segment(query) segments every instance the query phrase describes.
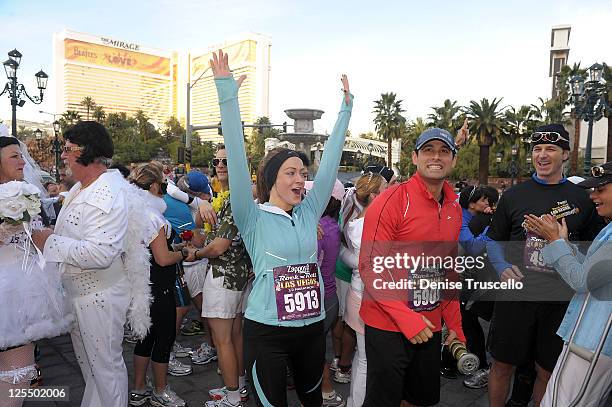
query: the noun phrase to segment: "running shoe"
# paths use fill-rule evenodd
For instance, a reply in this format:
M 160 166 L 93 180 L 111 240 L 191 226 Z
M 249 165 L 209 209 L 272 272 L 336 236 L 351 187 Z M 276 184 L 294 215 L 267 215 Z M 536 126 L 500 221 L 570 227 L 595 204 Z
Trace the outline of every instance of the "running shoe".
M 205 342 L 203 342 L 199 348 L 194 352 L 192 353 L 191 358 L 193 363 L 197 365 L 204 365 L 216 360 L 217 360 L 217 350 Z
M 219 400 L 214 400 L 208 401 L 203 405 L 206 407 L 243 407 L 243 405 L 241 401 L 237 402 L 238 403 L 233 403 L 228 400 L 227 396 L 224 396 L 223 398 Z
M 480 369 L 467 378 L 463 382 L 464 386 L 471 389 L 479 389 L 487 387 L 488 383 L 489 369 Z
M 441 376 L 446 378 L 447 379 L 456 379 L 457 377 L 457 369 L 452 367 L 441 367 L 440 370 L 440 374 Z
M 170 389 L 168 384 L 165 389 L 159 394 L 157 392 L 153 391 L 152 395 L 149 402 L 151 406 L 162 407 L 186 407 L 186 402 L 178 396 L 175 392 Z
M 351 369 L 348 369 L 350 370 L 344 372 L 340 369 L 338 369 L 334 374 L 333 376 L 333 380 L 339 383 L 345 383 L 343 384 L 350 383 L 351 381 Z
M 203 335 L 204 331 L 201 322 L 198 320 L 193 320 L 188 324 L 182 328 L 181 329 L 181 334 L 185 336 Z
M 177 341 L 175 341 L 173 345 L 172 353 L 176 356 L 174 357 L 180 358 L 189 357 L 192 352 L 192 348 L 183 346 Z
M 339 358 L 338 357 L 334 357 L 334 358 L 331 362 L 329 367 L 331 371 L 337 371 L 338 369 Z
M 227 389 L 225 386 L 221 388 L 217 388 L 209 390 L 208 394 L 211 399 L 216 400 L 222 400 L 227 394 Z M 249 400 L 249 395 L 247 387 L 246 386 L 239 389 L 241 400 L 241 402 L 245 402 Z
M 129 398 L 129 406 L 140 406 L 144 405 L 149 402 L 152 395 L 152 391 L 150 388 L 146 388 L 140 391 L 134 390 L 130 391 Z
M 184 376 L 188 375 L 192 373 L 192 366 L 182 363 L 176 359 L 172 353 L 171 354 L 170 359 L 168 365 L 168 374 L 175 376 Z
M 323 394 L 323 402 L 322 406 L 325 407 L 345 407 L 346 405 L 346 401 L 334 390 L 329 397 L 327 397 Z

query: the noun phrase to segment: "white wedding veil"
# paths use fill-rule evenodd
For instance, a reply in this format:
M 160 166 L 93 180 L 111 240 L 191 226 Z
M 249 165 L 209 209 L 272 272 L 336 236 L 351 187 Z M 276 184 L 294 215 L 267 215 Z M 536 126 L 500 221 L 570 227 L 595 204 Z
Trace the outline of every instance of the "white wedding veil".
M 48 197 L 48 194 L 42 183 L 42 175 L 41 170 L 37 163 L 32 158 L 29 154 L 27 147 L 23 142 L 19 141 L 19 143 L 23 158 L 25 162 L 24 171 L 24 180 L 29 183 L 36 186 L 40 191 L 39 195 L 41 199 Z M 0 137 L 14 137 L 9 134 L 7 126 L 0 122 Z

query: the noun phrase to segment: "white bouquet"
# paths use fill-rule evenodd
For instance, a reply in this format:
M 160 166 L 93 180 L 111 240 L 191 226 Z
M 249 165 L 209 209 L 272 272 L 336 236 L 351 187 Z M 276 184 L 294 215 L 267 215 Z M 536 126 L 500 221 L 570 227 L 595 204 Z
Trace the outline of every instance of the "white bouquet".
M 15 225 L 30 221 L 32 217 L 40 213 L 41 203 L 38 196 L 39 192 L 38 188 L 26 182 L 20 181 L 11 181 L 6 183 L 0 184 L 0 220 Z

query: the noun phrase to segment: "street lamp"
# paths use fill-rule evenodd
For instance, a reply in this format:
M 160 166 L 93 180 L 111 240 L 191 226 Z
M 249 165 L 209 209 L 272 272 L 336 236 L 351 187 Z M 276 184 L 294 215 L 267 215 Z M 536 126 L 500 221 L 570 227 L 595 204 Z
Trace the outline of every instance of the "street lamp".
M 362 165 L 362 162 L 363 154 L 359 148 L 356 152 L 355 157 L 356 157 L 356 161 L 358 165 L 356 166 L 358 167 Z
M 516 178 L 518 174 L 519 170 L 516 159 L 518 154 L 518 147 L 517 145 L 513 145 L 511 149 L 511 150 L 512 159 L 510 165 L 509 170 L 511 177 L 511 185 L 514 185 L 515 183 Z
M 12 111 L 12 135 L 17 138 L 17 129 L 16 110 L 17 106 L 22 107 L 25 103 L 23 96 L 27 97 L 33 104 L 39 104 L 43 101 L 44 91 L 47 86 L 48 76 L 45 72 L 41 70 L 35 74 L 38 90 L 39 88 L 39 96 L 35 96 L 31 97 L 27 92 L 24 85 L 18 83 L 17 76 L 17 71 L 20 65 L 22 55 L 18 50 L 14 49 L 8 53 L 9 59 L 3 63 L 5 71 L 8 81 L 0 95 L 7 92 L 11 101 Z
M 584 163 L 584 174 L 589 176 L 591 164 L 592 150 L 593 123 L 601 119 L 605 110 L 610 109 L 606 101 L 607 85 L 606 81 L 602 79 L 603 66 L 599 63 L 595 63 L 588 69 L 589 75 L 589 80 L 585 83 L 584 78 L 578 75 L 571 78 L 570 84 L 572 95 L 572 102 L 574 106 L 577 118 L 588 122 L 588 131 Z
M 502 158 L 503 156 L 501 152 L 498 152 L 496 155 L 496 161 L 499 165 L 502 161 Z
M 37 146 L 40 150 L 43 137 L 43 136 L 42 132 L 38 127 L 34 132 L 35 139 L 37 144 Z
M 372 142 L 369 142 L 367 146 L 367 149 L 369 153 L 368 164 L 369 165 L 373 164 L 372 163 L 372 152 L 374 148 L 374 146 Z

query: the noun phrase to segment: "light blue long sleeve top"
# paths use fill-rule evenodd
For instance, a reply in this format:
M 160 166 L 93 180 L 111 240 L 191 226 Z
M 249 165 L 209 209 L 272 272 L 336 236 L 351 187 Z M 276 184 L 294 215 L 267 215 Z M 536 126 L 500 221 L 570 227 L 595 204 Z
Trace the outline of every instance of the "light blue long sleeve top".
M 274 268 L 283 266 L 317 262 L 317 224 L 328 203 L 337 174 L 352 109 L 352 94 L 350 104 L 346 104 L 343 100 L 334 129 L 325 146 L 319 169 L 314 180 L 313 188 L 302 202 L 293 208 L 291 215 L 268 202 L 256 204 L 252 198 L 251 179 L 248 168 L 238 101 L 238 87 L 236 81 L 231 77 L 215 79 L 219 100 L 223 135 L 227 154 L 231 203 L 234 220 L 241 234 L 252 261 L 255 278 L 252 290 L 248 300 L 245 317 L 262 324 L 293 327 L 309 325 L 325 319 L 324 304 L 324 283 L 319 269 L 321 312 L 319 316 L 306 319 L 286 321 L 279 321 L 278 316 L 273 273 Z
M 491 240 L 486 235 L 489 227 L 487 226 L 483 232 L 476 237 L 469 228 L 469 224 L 473 217 L 472 213 L 468 210 L 462 207 L 462 224 L 459 236 L 459 241 L 466 253 L 473 256 L 481 254 L 486 250 L 487 240 Z
M 612 312 L 612 223 L 603 228 L 589 248 L 585 257 L 580 253 L 575 246 L 562 239 L 557 240 L 545 246 L 542 252 L 545 261 L 555 269 L 563 279 L 576 293 L 573 297 L 557 333 L 564 341 L 568 342 L 588 292 L 590 292 L 590 298 L 576 335 L 574 343 L 593 352 L 602 335 L 609 316 Z M 608 357 L 612 357 L 612 334 L 608 333 L 602 352 Z

